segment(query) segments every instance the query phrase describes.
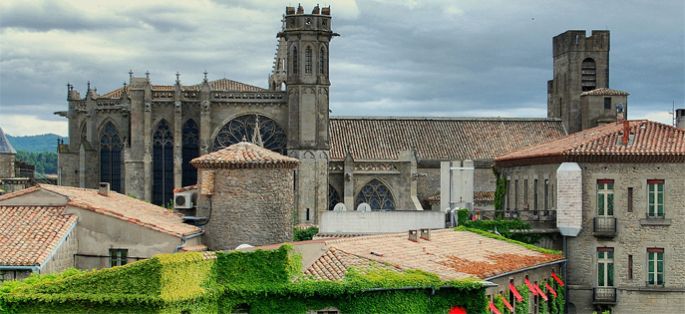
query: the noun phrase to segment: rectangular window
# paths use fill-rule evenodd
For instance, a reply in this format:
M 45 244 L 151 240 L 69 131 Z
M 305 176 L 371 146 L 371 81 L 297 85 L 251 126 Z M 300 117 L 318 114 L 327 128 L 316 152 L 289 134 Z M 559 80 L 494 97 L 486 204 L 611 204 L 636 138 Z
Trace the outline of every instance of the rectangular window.
M 601 247 L 597 249 L 597 283 L 598 287 L 614 287 L 614 259 L 613 261 L 614 252 L 613 248 Z
M 536 212 L 538 209 L 538 179 L 534 179 L 534 184 L 533 188 L 534 192 L 533 207 L 533 208 Z
M 652 285 L 659 286 L 664 285 L 664 248 L 647 248 L 648 260 L 648 277 L 647 284 Z
M 523 205 L 525 209 L 529 209 L 528 189 L 528 181 L 529 180 L 525 179 L 523 185 Z
M 605 110 L 609 110 L 611 109 L 612 101 L 610 97 L 605 97 L 604 100 L 604 108 Z
M 614 198 L 614 180 L 608 179 L 597 180 L 597 216 L 613 216 Z
M 511 182 L 510 180 L 506 180 L 506 186 L 507 190 L 506 197 L 506 208 L 507 210 L 510 209 L 511 205 L 511 196 L 510 198 L 511 192 Z
M 664 218 L 664 180 L 647 180 L 648 196 L 648 208 L 647 213 L 648 217 L 653 218 Z
M 627 197 L 627 210 L 628 212 L 632 212 L 633 210 L 633 188 L 631 187 L 628 188 Z
M 111 249 L 109 250 L 110 254 L 110 267 L 119 266 L 121 266 L 127 264 L 127 256 L 128 250 L 126 249 Z
M 628 255 L 628 279 L 631 280 L 633 279 L 633 257 L 632 255 Z
M 549 208 L 549 181 L 550 180 L 546 179 L 544 181 L 544 210 L 548 210 Z
M 519 189 L 518 191 L 519 182 L 520 181 L 516 180 L 514 182 L 514 209 L 518 209 L 519 207 L 519 201 L 518 195 Z

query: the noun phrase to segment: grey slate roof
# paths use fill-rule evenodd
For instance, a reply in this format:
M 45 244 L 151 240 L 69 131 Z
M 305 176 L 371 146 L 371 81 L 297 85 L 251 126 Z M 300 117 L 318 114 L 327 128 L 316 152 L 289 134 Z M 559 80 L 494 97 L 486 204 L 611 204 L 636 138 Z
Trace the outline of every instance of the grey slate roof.
M 0 153 L 5 154 L 16 154 L 16 151 L 11 144 L 4 133 L 1 127 L 0 130 Z
M 380 117 L 330 117 L 330 137 L 331 141 L 330 160 L 344 160 L 348 147 L 354 160 L 397 160 L 401 151 L 415 149 L 418 160 L 462 160 L 467 159 L 483 161 L 492 161 L 496 157 L 523 148 L 557 139 L 567 135 L 560 119 L 532 118 L 478 118 Z

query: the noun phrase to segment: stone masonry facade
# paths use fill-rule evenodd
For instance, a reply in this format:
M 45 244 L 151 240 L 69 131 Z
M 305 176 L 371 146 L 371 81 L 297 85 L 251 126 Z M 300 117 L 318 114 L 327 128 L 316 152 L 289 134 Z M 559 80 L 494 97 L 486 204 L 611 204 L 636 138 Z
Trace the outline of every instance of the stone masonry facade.
M 685 258 L 685 208 L 685 163 L 579 163 L 582 173 L 582 205 L 582 229 L 577 237 L 568 237 L 568 292 L 571 309 L 578 313 L 589 313 L 594 310 L 611 309 L 617 313 L 677 313 L 685 307 L 685 269 L 682 262 Z M 594 219 L 597 215 L 597 180 L 613 180 L 613 215 L 616 219 L 616 233 L 610 236 L 595 234 Z M 598 250 L 613 249 L 614 284 L 616 299 L 615 303 L 593 299 L 593 289 L 598 286 Z M 527 178 L 549 178 L 551 184 L 557 185 L 555 173 L 560 164 L 541 164 L 535 165 L 502 168 L 502 173 L 513 180 Z M 647 180 L 664 180 L 664 219 L 647 218 Z M 647 248 L 663 249 L 664 263 L 664 286 L 647 285 L 648 260 Z M 562 188 L 558 197 L 564 197 Z
M 292 240 L 292 215 L 294 203 L 293 188 L 294 170 L 285 168 L 273 168 L 251 169 L 221 169 L 215 170 L 201 169 L 200 171 L 215 171 L 214 180 L 214 192 L 211 199 L 205 196 L 200 197 L 198 206 L 200 215 L 209 215 L 209 206 L 211 206 L 211 218 L 206 226 L 205 242 L 210 250 L 233 249 L 241 244 L 260 245 L 275 243 L 287 242 Z M 202 181 L 207 176 L 200 176 Z

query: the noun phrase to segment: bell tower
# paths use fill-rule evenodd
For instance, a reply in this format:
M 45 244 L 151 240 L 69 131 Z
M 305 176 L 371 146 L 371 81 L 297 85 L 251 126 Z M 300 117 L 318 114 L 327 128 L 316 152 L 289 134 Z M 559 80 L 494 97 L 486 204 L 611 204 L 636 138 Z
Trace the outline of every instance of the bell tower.
M 305 14 L 302 5 L 297 8 L 286 7 L 284 30 L 277 35 L 284 40 L 287 49 L 286 90 L 288 101 L 288 155 L 300 160 L 295 179 L 297 219 L 297 223 L 317 223 L 319 214 L 328 209 L 328 193 L 329 107 L 329 42 L 336 34 L 331 31 L 331 22 L 330 7 L 320 9 L 317 5 L 310 14 Z

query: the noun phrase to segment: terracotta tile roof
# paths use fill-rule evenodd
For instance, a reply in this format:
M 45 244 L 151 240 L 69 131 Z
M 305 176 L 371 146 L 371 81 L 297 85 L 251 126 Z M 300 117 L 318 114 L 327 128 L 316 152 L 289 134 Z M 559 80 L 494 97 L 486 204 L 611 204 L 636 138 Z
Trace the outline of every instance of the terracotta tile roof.
M 592 90 L 581 93 L 581 96 L 629 96 L 629 93 L 625 91 L 606 88 L 599 88 Z
M 124 88 L 125 87 L 121 87 L 116 89 L 115 89 L 104 94 L 99 96 L 99 98 L 107 98 L 116 99 L 120 98 L 123 92 Z
M 70 233 L 77 221 L 77 216 L 64 213 L 65 206 L 0 206 L 0 244 L 0 266 L 42 266 L 46 260 L 58 247 L 63 239 Z
M 516 164 L 544 162 L 583 161 L 634 161 L 641 160 L 681 162 L 685 162 L 685 130 L 656 122 L 645 120 L 634 120 L 623 123 L 612 123 L 575 133 L 562 138 L 507 154 L 497 158 L 496 163 L 501 166 Z M 628 145 L 623 144 L 623 133 L 628 134 Z
M 486 118 L 421 118 L 379 117 L 375 118 L 355 117 L 331 117 L 330 124 L 331 143 L 330 156 L 331 160 L 344 160 L 348 147 L 352 157 L 357 160 L 397 160 L 401 151 L 415 149 L 418 160 L 462 160 L 467 159 L 491 161 L 497 156 L 514 150 L 548 141 L 566 135 L 560 120 L 548 119 Z
M 40 185 L 0 196 L 0 200 L 8 199 L 27 194 L 42 189 L 62 195 L 69 199 L 66 205 L 69 205 L 89 210 L 112 217 L 178 237 L 197 233 L 201 231 L 198 227 L 183 223 L 181 216 L 156 205 L 125 195 L 112 191 L 106 196 L 100 195 L 96 189 L 89 189 L 43 184 L 38 184 Z
M 339 280 L 344 278 L 347 271 L 351 266 L 362 271 L 368 270 L 372 268 L 376 269 L 381 268 L 391 270 L 398 270 L 396 268 L 348 253 L 333 247 L 329 249 L 309 266 L 304 272 L 305 275 L 310 275 L 319 280 Z
M 247 84 L 224 78 L 208 82 L 211 91 L 226 91 L 249 92 L 267 92 L 268 90 L 255 86 Z M 117 99 L 121 97 L 124 87 L 120 87 L 99 96 L 99 98 L 106 98 Z M 175 85 L 152 85 L 151 89 L 155 91 L 175 91 Z M 181 87 L 183 91 L 196 91 L 201 89 L 202 84 L 196 84 L 194 85 L 184 85 Z
M 485 279 L 504 273 L 551 262 L 564 260 L 561 255 L 540 253 L 516 244 L 490 238 L 466 231 L 456 231 L 449 229 L 431 230 L 431 241 L 421 239 L 417 242 L 409 241 L 406 233 L 396 234 L 390 234 L 331 240 L 326 241 L 326 245 L 356 256 L 372 260 L 402 269 L 417 269 L 436 274 L 445 280 L 473 277 Z
M 204 169 L 227 168 L 233 169 L 240 168 L 296 168 L 299 162 L 296 158 L 288 157 L 248 142 L 240 142 L 194 159 L 190 163 L 196 167 Z

